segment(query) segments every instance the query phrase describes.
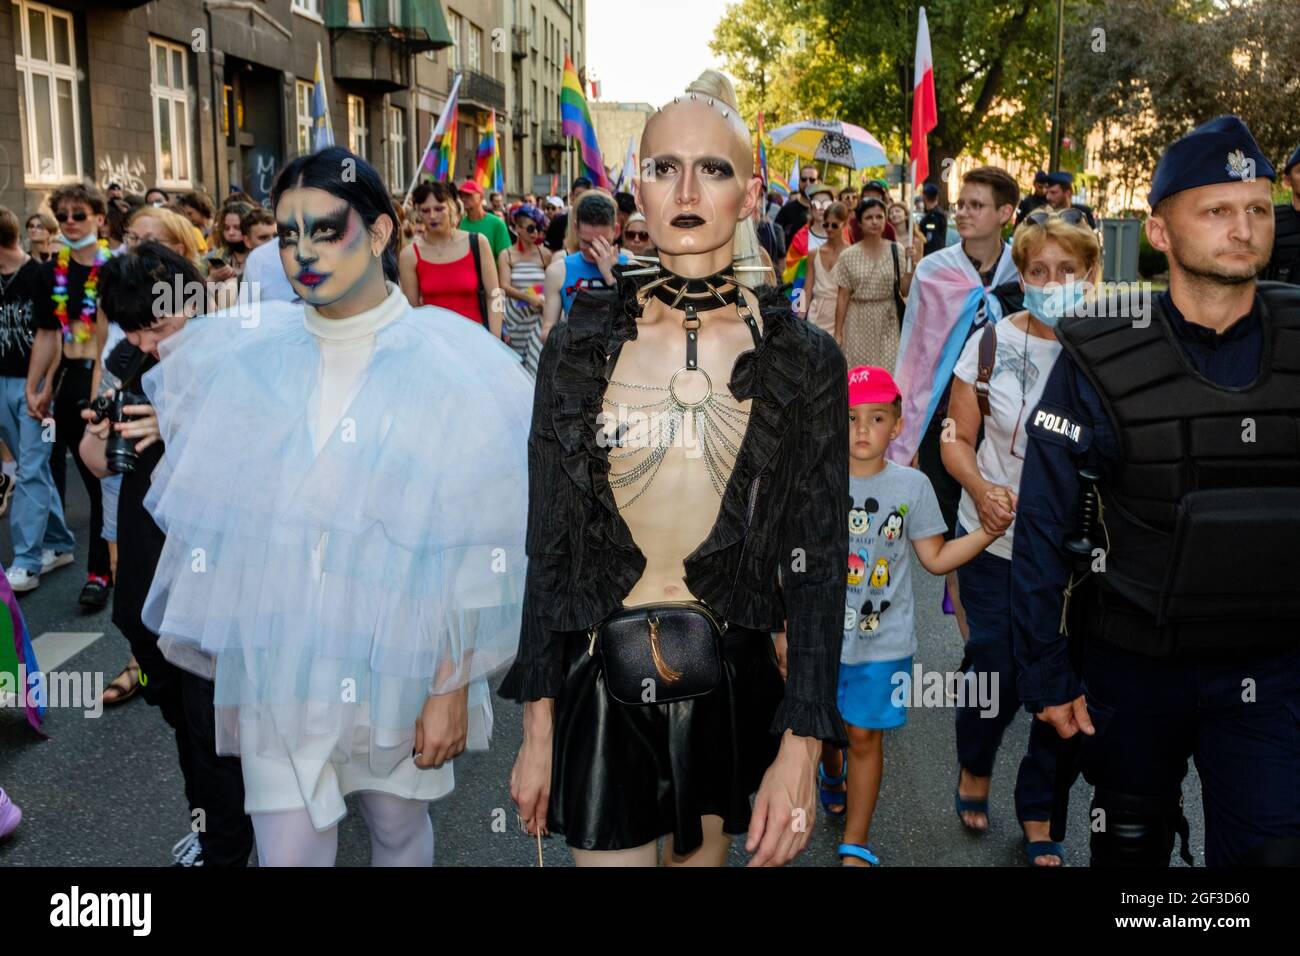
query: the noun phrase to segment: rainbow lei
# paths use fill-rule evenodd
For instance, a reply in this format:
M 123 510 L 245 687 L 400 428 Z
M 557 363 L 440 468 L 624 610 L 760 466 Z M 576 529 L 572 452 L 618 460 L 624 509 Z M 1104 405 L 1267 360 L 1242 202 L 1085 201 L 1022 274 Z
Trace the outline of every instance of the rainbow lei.
M 111 256 L 106 240 L 100 240 L 97 245 L 96 257 L 84 285 L 80 315 L 75 329 L 70 326 L 68 315 L 68 275 L 71 250 L 67 245 L 63 246 L 57 255 L 54 272 L 55 286 L 52 297 L 56 305 L 55 314 L 59 321 L 65 342 L 85 342 L 90 340 L 94 333 L 94 320 L 96 312 L 98 277 L 100 268 Z

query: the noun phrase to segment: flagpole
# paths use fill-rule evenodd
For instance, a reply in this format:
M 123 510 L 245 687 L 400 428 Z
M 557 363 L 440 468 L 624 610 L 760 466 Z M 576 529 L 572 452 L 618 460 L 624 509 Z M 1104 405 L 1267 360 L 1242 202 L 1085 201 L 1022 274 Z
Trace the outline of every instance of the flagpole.
M 462 73 L 457 73 L 448 96 L 440 122 L 434 124 L 425 151 L 421 154 L 420 161 L 416 168 L 405 196 L 403 205 L 409 203 L 411 195 L 424 167 L 424 163 L 440 131 L 446 119 L 450 107 L 455 104 Z

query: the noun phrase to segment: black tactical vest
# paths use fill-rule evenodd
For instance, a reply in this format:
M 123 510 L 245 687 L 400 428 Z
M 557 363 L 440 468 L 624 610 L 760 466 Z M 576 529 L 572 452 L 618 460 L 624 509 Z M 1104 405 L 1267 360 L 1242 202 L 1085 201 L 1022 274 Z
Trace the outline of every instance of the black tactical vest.
M 1146 329 L 1112 316 L 1066 319 L 1057 329 L 1064 347 L 1100 395 L 1118 439 L 1120 460 L 1100 482 L 1102 517 L 1095 538 L 1108 547 L 1104 570 L 1091 576 L 1095 584 L 1083 603 L 1084 633 L 1153 657 L 1185 651 L 1300 645 L 1300 287 L 1268 282 L 1258 284 L 1263 338 L 1261 372 L 1255 381 L 1242 389 L 1216 386 L 1193 369 L 1157 299 Z

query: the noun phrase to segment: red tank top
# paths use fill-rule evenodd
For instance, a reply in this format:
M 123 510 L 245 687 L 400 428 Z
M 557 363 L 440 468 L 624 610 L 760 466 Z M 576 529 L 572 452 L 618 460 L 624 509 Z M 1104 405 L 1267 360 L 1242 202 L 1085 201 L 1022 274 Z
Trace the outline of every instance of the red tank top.
M 475 269 L 472 251 L 468 251 L 461 259 L 446 263 L 436 263 L 423 259 L 419 254 L 418 241 L 414 246 L 417 261 L 416 266 L 418 283 L 422 304 L 442 307 L 458 313 L 476 323 L 483 324 L 478 296 L 478 276 Z M 470 235 L 470 241 L 477 241 L 477 235 Z

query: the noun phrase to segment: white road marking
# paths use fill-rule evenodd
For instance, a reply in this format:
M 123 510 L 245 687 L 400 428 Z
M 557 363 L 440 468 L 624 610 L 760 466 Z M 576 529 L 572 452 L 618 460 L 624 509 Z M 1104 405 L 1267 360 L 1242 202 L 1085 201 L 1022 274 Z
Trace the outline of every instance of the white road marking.
M 46 632 L 32 641 L 37 662 L 43 672 L 49 673 L 56 670 L 66 661 L 88 647 L 103 636 L 103 632 Z

